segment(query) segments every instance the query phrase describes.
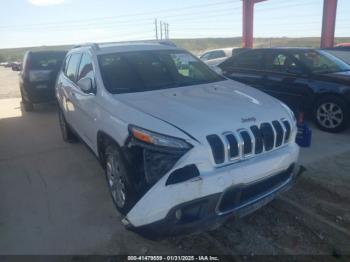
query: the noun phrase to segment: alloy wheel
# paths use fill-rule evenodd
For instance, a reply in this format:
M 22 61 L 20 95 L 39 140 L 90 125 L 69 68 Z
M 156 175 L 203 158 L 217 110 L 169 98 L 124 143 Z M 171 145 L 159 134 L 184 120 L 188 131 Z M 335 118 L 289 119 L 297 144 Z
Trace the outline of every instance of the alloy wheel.
M 344 118 L 344 114 L 342 109 L 336 104 L 332 102 L 328 102 L 320 105 L 317 110 L 317 120 L 321 126 L 325 127 L 326 128 L 331 129 L 339 127 L 342 123 Z
M 114 156 L 116 155 L 109 155 L 107 158 L 106 166 L 106 170 L 108 182 L 109 187 L 113 198 L 115 202 L 119 208 L 123 208 L 125 206 L 126 198 L 126 189 L 124 179 L 122 174 L 123 170 L 121 167 L 119 160 Z

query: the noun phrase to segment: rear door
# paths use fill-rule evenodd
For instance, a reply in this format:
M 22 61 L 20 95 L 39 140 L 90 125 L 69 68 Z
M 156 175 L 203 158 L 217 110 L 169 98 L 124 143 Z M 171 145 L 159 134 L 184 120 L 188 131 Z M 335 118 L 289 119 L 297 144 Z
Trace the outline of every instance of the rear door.
M 224 75 L 229 78 L 246 84 L 259 89 L 263 89 L 263 77 L 264 75 L 263 68 L 264 50 L 250 50 L 236 55 L 230 58 L 221 64 L 220 67 L 223 71 Z

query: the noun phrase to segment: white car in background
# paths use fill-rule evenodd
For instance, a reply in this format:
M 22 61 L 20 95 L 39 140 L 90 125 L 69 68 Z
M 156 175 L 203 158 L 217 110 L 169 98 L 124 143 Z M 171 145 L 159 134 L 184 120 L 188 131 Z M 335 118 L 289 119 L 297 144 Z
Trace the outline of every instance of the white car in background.
M 272 200 L 280 192 L 290 187 L 297 176 L 299 148 L 295 142 L 297 129 L 294 116 L 289 108 L 276 99 L 253 88 L 221 76 L 212 71 L 201 61 L 186 51 L 165 43 L 122 43 L 106 45 L 92 45 L 73 48 L 67 55 L 56 85 L 60 124 L 64 140 L 69 142 L 77 135 L 87 144 L 99 159 L 106 173 L 107 183 L 116 208 L 123 214 L 123 223 L 130 229 L 152 238 L 157 235 L 186 233 L 216 227 L 232 216 L 242 216 L 252 212 Z
M 225 60 L 229 57 L 231 57 L 234 49 L 238 49 L 240 47 L 226 47 L 228 48 L 224 48 L 218 49 L 208 50 L 203 53 L 199 56 L 200 59 L 210 66 L 216 66 Z
M 247 50 L 245 48 L 237 47 L 229 47 L 225 48 L 217 49 L 207 51 L 203 53 L 203 54 L 199 56 L 200 59 L 215 71 L 218 73 L 220 73 L 218 66 L 220 64 L 226 60 L 228 58 L 245 50 Z

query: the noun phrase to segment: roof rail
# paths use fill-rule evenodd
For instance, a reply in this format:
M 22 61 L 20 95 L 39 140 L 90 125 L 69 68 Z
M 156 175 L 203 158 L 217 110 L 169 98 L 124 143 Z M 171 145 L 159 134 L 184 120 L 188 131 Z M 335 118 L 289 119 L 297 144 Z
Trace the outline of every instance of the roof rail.
M 82 44 L 75 45 L 71 48 L 75 49 L 73 48 L 87 47 L 91 47 L 95 49 L 99 49 L 99 45 L 96 43 L 86 43 Z
M 126 44 L 131 43 L 129 44 L 141 43 L 141 44 L 143 43 L 148 44 L 146 43 L 153 44 L 158 44 L 170 46 L 177 47 L 176 44 L 171 41 L 167 40 L 133 40 L 131 41 L 121 41 L 106 43 L 102 43 L 102 45 L 117 44 Z
M 156 42 L 160 43 L 158 44 L 166 45 L 170 46 L 177 47 L 175 43 L 171 41 L 167 40 L 156 40 Z

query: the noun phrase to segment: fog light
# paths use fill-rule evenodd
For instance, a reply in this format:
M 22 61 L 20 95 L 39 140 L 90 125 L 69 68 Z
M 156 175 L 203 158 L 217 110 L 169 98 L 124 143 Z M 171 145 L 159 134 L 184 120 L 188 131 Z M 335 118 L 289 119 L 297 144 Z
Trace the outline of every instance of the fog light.
M 180 209 L 176 210 L 175 215 L 175 216 L 177 220 L 181 220 L 182 216 L 182 211 L 183 210 Z

